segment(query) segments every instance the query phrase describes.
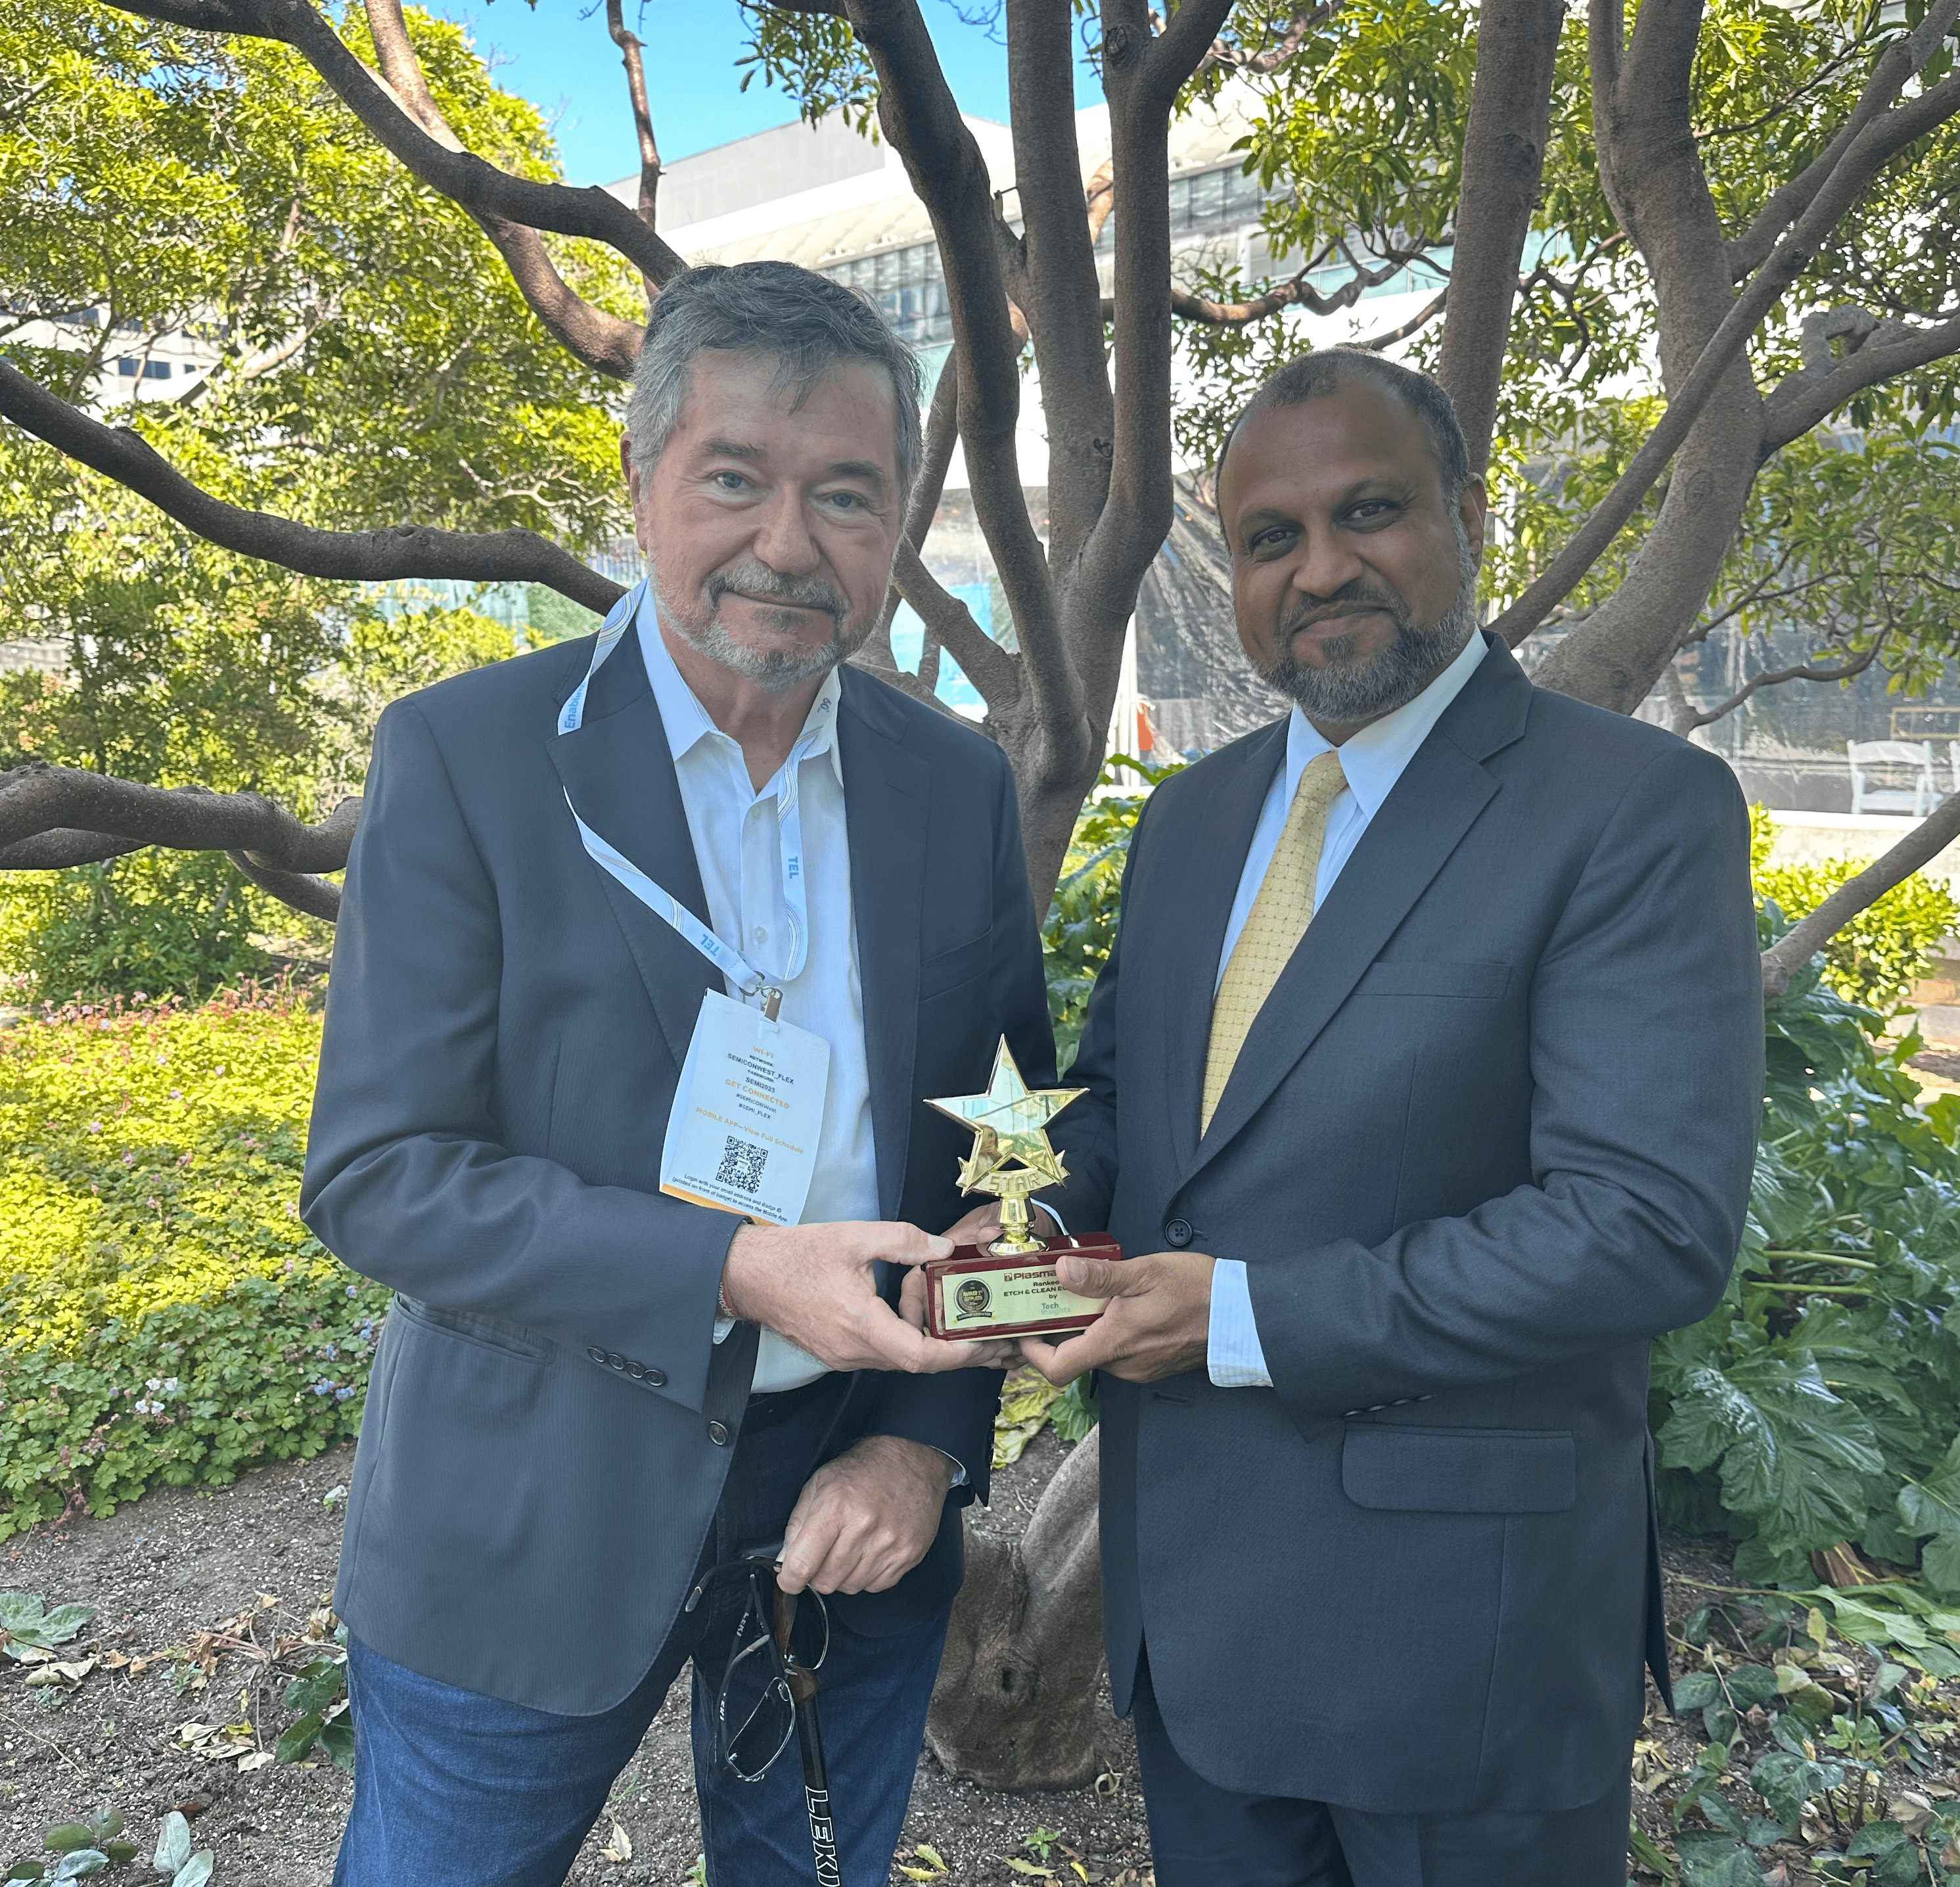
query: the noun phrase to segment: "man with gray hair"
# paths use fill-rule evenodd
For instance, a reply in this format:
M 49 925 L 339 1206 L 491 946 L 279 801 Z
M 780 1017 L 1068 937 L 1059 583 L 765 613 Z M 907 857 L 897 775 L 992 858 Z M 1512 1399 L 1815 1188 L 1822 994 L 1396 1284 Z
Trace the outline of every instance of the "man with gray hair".
M 999 1379 L 991 1348 L 934 1345 L 894 1312 L 905 1268 L 950 1248 L 929 1233 L 958 1214 L 959 1131 L 924 1099 L 982 1088 L 1004 1034 L 1030 1078 L 1052 1079 L 1054 1055 L 1010 772 L 981 734 L 842 664 L 882 608 L 920 441 L 918 368 L 861 297 L 802 269 L 762 263 L 688 272 L 655 304 L 621 448 L 646 574 L 592 636 L 459 677 L 394 704 L 382 718 L 339 934 L 302 1206 L 307 1221 L 351 1266 L 394 1287 L 355 1469 L 336 1605 L 348 1626 L 356 1789 L 336 1887 L 546 1887 L 561 1881 L 682 1665 L 693 1659 L 692 1738 L 708 1881 L 727 1887 L 821 1879 L 883 1887 L 905 1807 L 961 1558 L 959 1507 L 985 1491 Z M 833 1811 L 805 1798 L 775 1618 L 779 1589 L 801 1663 L 817 1667 Z

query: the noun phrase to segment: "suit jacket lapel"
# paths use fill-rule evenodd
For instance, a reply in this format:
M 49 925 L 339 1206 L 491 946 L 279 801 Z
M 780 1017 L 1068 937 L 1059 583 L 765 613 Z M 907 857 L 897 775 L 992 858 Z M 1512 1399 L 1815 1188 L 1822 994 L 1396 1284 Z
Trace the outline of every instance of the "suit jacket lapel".
M 667 738 L 635 640 L 630 634 L 593 678 L 580 729 L 547 741 L 548 750 L 572 803 L 584 822 L 706 922 L 711 921 Z M 685 1058 L 705 989 L 723 988 L 721 975 L 666 921 L 643 905 L 597 864 L 588 861 L 628 944 L 677 1066 Z M 581 848 L 578 831 L 568 817 L 562 823 L 564 843 Z
M 1188 861 L 1179 899 L 1172 910 L 1151 919 L 1178 928 L 1160 955 L 1153 940 L 1151 953 L 1172 972 L 1175 985 L 1160 991 L 1165 1031 L 1166 1078 L 1162 1091 L 1171 1097 L 1172 1146 L 1181 1166 L 1188 1168 L 1197 1154 L 1199 1107 L 1210 1031 L 1211 994 L 1198 985 L 1214 981 L 1227 925 L 1262 806 L 1286 753 L 1287 723 L 1284 719 L 1246 742 L 1236 765 L 1210 799 L 1195 855 Z
M 1246 1039 L 1216 1112 L 1185 1176 L 1201 1167 L 1245 1125 L 1305 1053 L 1376 959 L 1500 787 L 1481 762 L 1522 733 L 1531 686 L 1507 650 L 1495 644 L 1420 748 L 1372 821 L 1276 983 Z M 1201 1064 L 1190 1086 L 1176 1092 L 1201 1092 Z
M 912 1123 L 930 807 L 931 765 L 903 746 L 904 724 L 881 697 L 877 686 L 847 666 L 842 671 L 838 726 L 849 843 L 852 904 L 861 983 L 865 1042 L 881 1214 L 888 1220 L 897 1215 Z

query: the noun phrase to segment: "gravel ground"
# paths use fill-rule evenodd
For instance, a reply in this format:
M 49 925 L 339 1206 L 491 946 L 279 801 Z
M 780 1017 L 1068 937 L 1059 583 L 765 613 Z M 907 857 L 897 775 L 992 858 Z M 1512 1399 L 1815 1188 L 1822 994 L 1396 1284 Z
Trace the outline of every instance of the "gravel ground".
M 164 1813 L 175 1806 L 192 1817 L 195 1844 L 215 1850 L 215 1887 L 329 1887 L 351 1780 L 331 1764 L 278 1765 L 265 1758 L 289 1717 L 279 1694 L 332 1624 L 326 1607 L 339 1542 L 341 1502 L 328 1498 L 350 1478 L 352 1450 L 251 1474 L 228 1490 L 156 1492 L 110 1517 L 40 1528 L 0 1548 L 0 1587 L 95 1606 L 97 1615 L 61 1654 L 62 1663 L 87 1666 L 74 1684 L 28 1685 L 30 1667 L 0 1664 L 0 1863 L 40 1853 L 44 1830 L 113 1801 L 144 1850 L 137 1863 L 103 1876 L 110 1882 L 154 1879 L 143 1866 Z M 1153 1887 L 1129 1728 L 1109 1714 L 1106 1693 L 1097 1738 L 1101 1782 L 1074 1791 L 1010 1796 L 954 1780 L 922 1754 L 892 1882 L 907 1881 L 906 1866 L 950 1883 L 1025 1882 L 1036 1830 L 1055 1839 L 1047 1864 L 1068 1882 L 1077 1857 L 1089 1882 Z M 679 1886 L 689 1879 L 698 1845 L 683 1683 L 653 1725 L 568 1878 L 580 1887 Z M 1666 1842 L 1672 1825 L 1667 1803 L 1693 1767 L 1699 1726 L 1669 1722 L 1650 1694 L 1650 1713 L 1636 1758 L 1636 1814 L 1648 1834 Z M 1018 1534 L 1063 1454 L 1052 1434 L 1044 1432 L 1014 1468 L 998 1476 L 987 1526 Z M 1733 1580 L 1726 1555 L 1710 1543 L 1672 1539 L 1666 1546 L 1670 1624 Z M 1791 1887 L 1817 1879 L 1809 1843 L 1777 1848 L 1762 1857 Z M 1887 1793 L 1909 1784 L 1936 1800 L 1955 1795 L 1960 1778 L 1948 1767 L 1932 1775 L 1895 1777 Z M 1960 1685 L 1945 1685 L 1943 1705 L 1943 1755 L 1960 1750 Z M 630 1860 L 609 1857 L 616 1823 L 632 1844 Z M 915 1850 L 924 1843 L 945 1861 L 942 1877 Z M 1752 1759 L 1768 1742 L 1760 1726 L 1751 1732 Z M 187 1745 L 186 1726 L 216 1727 Z
M 229 1489 L 155 1492 L 107 1519 L 40 1528 L 0 1548 L 0 1587 L 95 1606 L 97 1615 L 62 1655 L 64 1663 L 95 1662 L 75 1685 L 27 1686 L 27 1668 L 0 1665 L 0 1863 L 40 1852 L 44 1830 L 113 1801 L 144 1850 L 138 1863 L 101 1877 L 108 1882 L 151 1879 L 144 1864 L 164 1813 L 174 1806 L 192 1815 L 194 1842 L 216 1854 L 214 1887 L 328 1887 L 352 1781 L 336 1768 L 256 1763 L 291 1719 L 279 1697 L 291 1675 L 315 1654 L 340 1542 L 341 1504 L 326 1497 L 351 1478 L 351 1449 L 247 1475 Z M 1109 1714 L 1106 1703 L 1098 1744 L 1106 1777 L 1101 1789 L 1007 1796 L 952 1779 L 922 1754 L 901 1847 L 902 1865 L 925 1866 L 911 1850 L 924 1842 L 945 1860 L 950 1884 L 1022 1879 L 1001 1857 L 1032 1858 L 1023 1838 L 1045 1828 L 1079 1854 L 1090 1878 L 1113 1883 L 1148 1869 L 1148 1848 L 1128 1728 Z M 652 1726 L 568 1879 L 582 1887 L 686 1882 L 699 1847 L 683 1682 Z M 988 1525 L 1018 1533 L 1062 1453 L 1045 1433 L 1013 1469 L 998 1476 Z M 181 1739 L 187 1723 L 225 1729 L 241 1725 L 232 1755 L 208 1757 Z M 616 1820 L 632 1844 L 630 1862 L 606 1858 Z

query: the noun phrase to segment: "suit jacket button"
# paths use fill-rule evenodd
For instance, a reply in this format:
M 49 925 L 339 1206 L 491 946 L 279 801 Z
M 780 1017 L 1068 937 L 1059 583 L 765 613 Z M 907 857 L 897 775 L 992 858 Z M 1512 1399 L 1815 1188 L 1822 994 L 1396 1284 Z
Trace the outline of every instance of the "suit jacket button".
M 1190 1243 L 1194 1236 L 1193 1228 L 1188 1221 L 1181 1217 L 1167 1221 L 1163 1228 L 1163 1235 L 1168 1244 L 1173 1248 L 1182 1249 Z
M 625 1373 L 632 1379 L 637 1380 L 644 1380 L 648 1373 L 645 1366 L 635 1360 L 628 1360 L 625 1366 Z
M 602 1349 L 595 1346 L 588 1348 L 587 1354 L 590 1359 L 603 1366 L 606 1364 L 608 1360 L 607 1353 Z
M 727 1446 L 730 1439 L 730 1434 L 727 1426 L 719 1421 L 712 1421 L 708 1424 L 707 1433 L 710 1440 L 718 1446 Z
M 606 1360 L 609 1367 L 616 1372 L 622 1372 L 627 1368 L 627 1359 L 619 1353 L 607 1352 L 606 1357 Z
M 665 1386 L 668 1379 L 665 1373 L 657 1369 L 650 1367 L 644 1370 L 644 1380 L 651 1386 L 657 1388 Z

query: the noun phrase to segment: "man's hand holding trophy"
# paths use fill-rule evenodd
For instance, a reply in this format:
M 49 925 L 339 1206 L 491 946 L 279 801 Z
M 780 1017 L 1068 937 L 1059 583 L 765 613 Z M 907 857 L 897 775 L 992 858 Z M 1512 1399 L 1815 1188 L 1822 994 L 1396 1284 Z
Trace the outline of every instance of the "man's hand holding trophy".
M 932 1100 L 931 1105 L 973 1129 L 974 1147 L 959 1169 L 962 1191 L 991 1195 L 1000 1201 L 998 1234 L 957 1245 L 950 1256 L 927 1261 L 908 1281 L 905 1304 L 934 1338 L 953 1341 L 996 1340 L 1074 1332 L 1086 1329 L 1102 1314 L 1107 1300 L 1070 1291 L 1057 1279 L 1055 1260 L 1069 1252 L 1106 1260 L 1121 1258 L 1120 1247 L 1106 1233 L 1040 1235 L 1036 1229 L 1029 1204 L 1032 1193 L 1065 1182 L 1066 1164 L 1049 1143 L 1045 1130 L 1054 1115 L 1086 1090 L 1080 1088 L 1028 1089 L 1004 1038 L 999 1045 L 988 1089 L 983 1093 Z M 955 1238 L 977 1231 L 972 1217 L 952 1230 Z

